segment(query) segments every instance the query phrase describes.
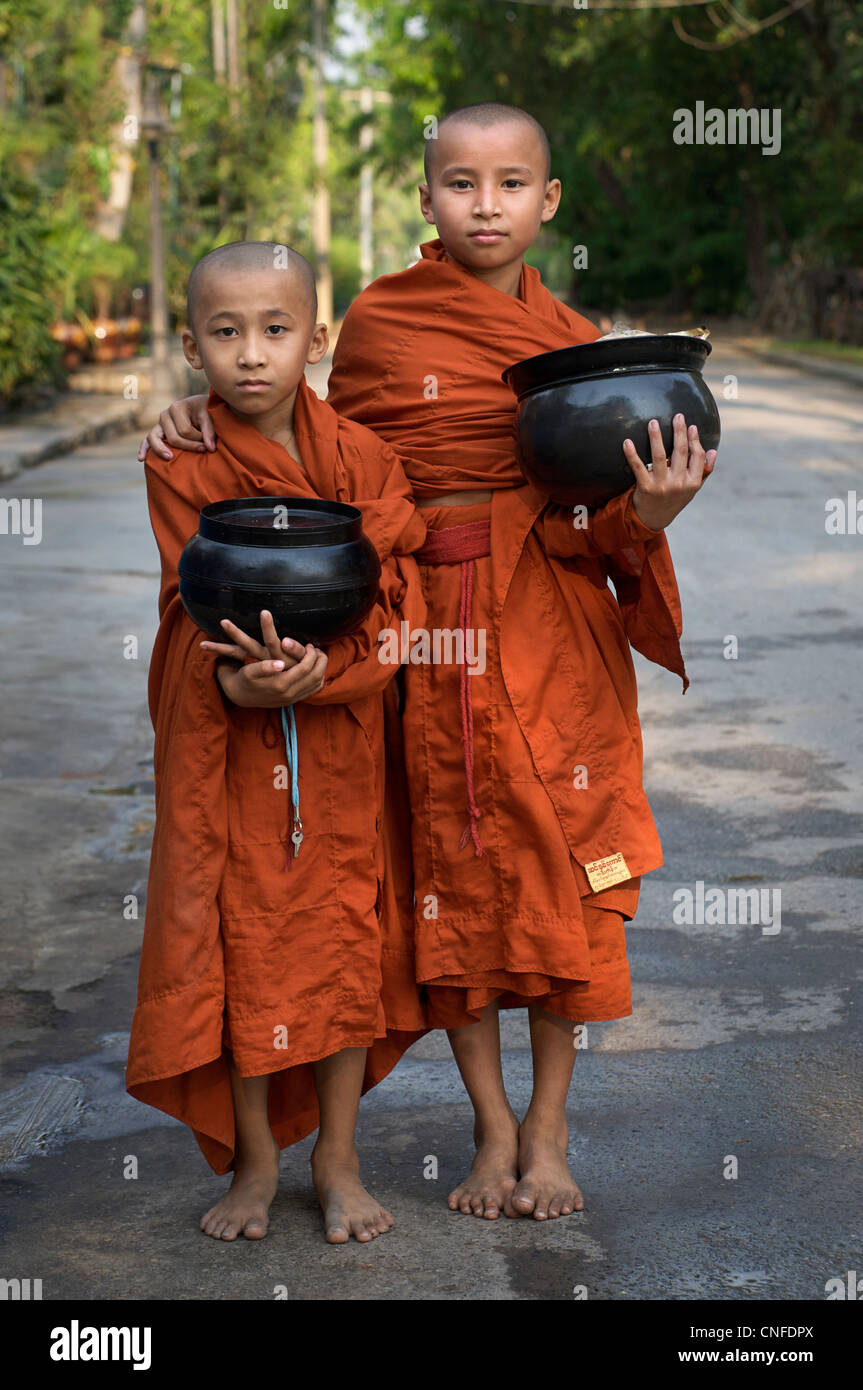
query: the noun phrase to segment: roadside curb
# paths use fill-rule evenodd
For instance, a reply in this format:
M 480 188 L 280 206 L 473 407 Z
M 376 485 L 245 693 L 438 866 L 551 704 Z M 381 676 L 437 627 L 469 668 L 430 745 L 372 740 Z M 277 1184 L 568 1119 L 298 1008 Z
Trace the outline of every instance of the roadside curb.
M 106 400 L 103 393 L 101 415 L 64 429 L 47 422 L 40 429 L 44 439 L 39 444 L 16 451 L 12 447 L 4 448 L 3 426 L 0 422 L 0 482 L 17 477 L 23 471 L 74 451 L 80 447 L 135 429 L 143 429 L 157 420 L 159 407 L 154 404 L 150 391 L 144 390 L 136 401 Z M 174 389 L 177 397 L 209 389 L 202 375 L 194 373 L 183 363 L 184 374 L 178 373 Z M 313 390 L 323 399 L 326 395 L 326 386 L 332 359 L 331 350 L 319 364 L 307 369 L 306 376 Z M 89 393 L 71 390 L 68 395 L 78 407 L 86 400 Z M 27 425 L 27 416 L 20 421 L 15 423 Z
M 742 339 L 722 338 L 722 346 L 748 354 L 775 365 L 786 366 L 837 380 L 863 388 L 863 368 L 818 356 L 782 352 L 764 348 Z
M 78 448 L 128 431 L 139 426 L 141 402 L 128 403 L 118 410 L 108 413 L 100 418 L 67 430 L 46 430 L 47 437 L 44 443 L 32 448 L 4 456 L 2 448 L 2 430 L 0 430 L 0 480 L 7 480 L 18 476 L 22 471 L 74 451 Z

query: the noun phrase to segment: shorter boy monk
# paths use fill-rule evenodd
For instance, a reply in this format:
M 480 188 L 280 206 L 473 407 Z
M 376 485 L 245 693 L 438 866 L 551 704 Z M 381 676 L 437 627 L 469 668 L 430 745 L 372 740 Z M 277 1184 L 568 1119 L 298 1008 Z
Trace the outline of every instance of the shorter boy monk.
M 384 809 L 383 689 L 395 668 L 378 660 L 380 630 L 424 622 L 416 564 L 411 557 L 425 534 L 394 452 L 364 427 L 341 418 L 305 385 L 304 366 L 322 359 L 328 344 L 309 265 L 299 254 L 272 243 L 240 242 L 213 250 L 192 271 L 183 346 L 187 361 L 207 374 L 220 443 L 212 455 L 180 452 L 170 465 L 150 454 L 145 466 L 150 515 L 161 558 L 160 622 L 149 673 L 149 704 L 155 731 L 156 818 L 141 961 L 126 1080 L 129 1093 L 189 1124 L 213 1171 L 234 1173 L 229 1191 L 201 1218 L 201 1229 L 216 1239 L 263 1238 L 278 1180 L 280 1150 L 319 1129 L 310 1164 L 329 1242 L 368 1241 L 390 1229 L 393 1217 L 362 1185 L 354 1136 L 361 1093 L 380 1081 L 426 1027 L 414 978 L 409 892 L 403 913 L 397 896 L 408 881 L 392 853 Z M 206 503 L 250 495 L 332 499 L 358 507 L 383 569 L 375 606 L 360 628 L 323 651 L 276 632 L 271 614 L 261 613 L 262 643 L 224 621 L 225 642 L 205 641 L 179 599 L 178 561 Z M 294 710 L 296 740 L 288 736 L 287 708 Z M 395 786 L 388 788 L 387 806 L 398 811 Z

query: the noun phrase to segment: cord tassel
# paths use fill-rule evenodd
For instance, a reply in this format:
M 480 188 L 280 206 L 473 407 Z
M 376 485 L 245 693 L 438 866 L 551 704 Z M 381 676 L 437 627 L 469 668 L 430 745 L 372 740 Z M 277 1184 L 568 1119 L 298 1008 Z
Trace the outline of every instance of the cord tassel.
M 293 830 L 289 837 L 293 848 L 293 855 L 286 843 L 286 859 L 283 872 L 291 869 L 293 858 L 298 857 L 301 843 L 303 839 L 303 828 L 300 816 L 298 776 L 298 741 L 296 723 L 293 707 L 282 707 L 281 714 L 282 725 L 285 738 L 286 753 L 291 784 L 290 793 Z

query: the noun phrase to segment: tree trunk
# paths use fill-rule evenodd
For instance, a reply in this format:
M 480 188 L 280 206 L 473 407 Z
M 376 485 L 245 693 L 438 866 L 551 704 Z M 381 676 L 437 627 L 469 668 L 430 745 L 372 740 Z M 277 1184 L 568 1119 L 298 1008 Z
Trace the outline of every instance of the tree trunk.
M 217 82 L 223 85 L 226 79 L 227 64 L 226 51 L 224 5 L 224 0 L 211 0 L 211 37 L 214 75 Z
M 131 11 L 121 47 L 113 68 L 113 77 L 124 97 L 125 114 L 111 130 L 111 149 L 112 159 L 108 197 L 97 205 L 95 216 L 95 231 L 108 241 L 118 242 L 122 237 L 130 205 L 135 161 L 134 152 L 138 144 L 142 104 L 140 44 L 146 28 L 145 4 L 139 0 Z

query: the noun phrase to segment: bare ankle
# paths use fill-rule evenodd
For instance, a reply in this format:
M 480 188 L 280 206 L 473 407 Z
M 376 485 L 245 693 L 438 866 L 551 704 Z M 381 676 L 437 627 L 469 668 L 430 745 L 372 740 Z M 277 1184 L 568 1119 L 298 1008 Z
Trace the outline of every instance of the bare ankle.
M 494 1112 L 475 1115 L 474 1132 L 474 1141 L 476 1146 L 502 1144 L 509 1145 L 517 1137 L 519 1126 L 518 1116 L 508 1107 Z
M 570 1137 L 565 1112 L 533 1110 L 529 1107 L 520 1125 L 520 1137 L 551 1141 L 566 1146 Z
M 329 1165 L 346 1166 L 359 1169 L 359 1155 L 353 1140 L 319 1135 L 311 1153 L 310 1160 L 313 1165 L 325 1163 Z
M 277 1141 L 268 1127 L 266 1131 L 237 1143 L 235 1161 L 235 1172 L 253 1173 L 261 1171 L 269 1172 L 274 1166 L 278 1167 L 280 1151 Z

